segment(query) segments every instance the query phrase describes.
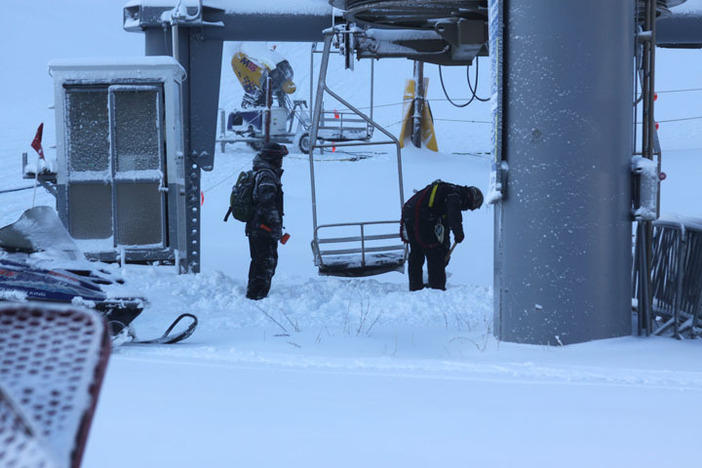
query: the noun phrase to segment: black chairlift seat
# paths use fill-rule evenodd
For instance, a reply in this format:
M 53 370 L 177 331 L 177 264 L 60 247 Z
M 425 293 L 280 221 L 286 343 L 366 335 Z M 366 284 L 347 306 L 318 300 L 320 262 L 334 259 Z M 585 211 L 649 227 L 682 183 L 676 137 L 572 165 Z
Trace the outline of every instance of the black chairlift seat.
M 397 230 L 400 221 L 380 221 L 378 222 L 348 223 L 321 225 L 316 229 L 312 245 L 315 261 L 319 274 L 327 276 L 354 277 L 370 276 L 393 271 L 404 272 L 404 265 L 407 258 L 407 247 L 401 242 L 398 232 L 390 233 L 388 228 Z M 320 230 L 333 230 L 337 232 L 354 231 L 358 229 L 359 235 L 320 238 L 319 234 Z M 382 228 L 386 231 L 379 233 L 368 233 Z

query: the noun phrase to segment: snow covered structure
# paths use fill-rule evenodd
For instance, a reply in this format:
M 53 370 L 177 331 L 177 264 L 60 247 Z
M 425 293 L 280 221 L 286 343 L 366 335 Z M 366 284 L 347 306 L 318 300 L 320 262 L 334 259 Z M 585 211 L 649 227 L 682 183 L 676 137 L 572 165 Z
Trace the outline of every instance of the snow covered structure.
M 691 49 L 696 48 L 702 48 L 702 29 L 699 24 L 702 24 L 702 2 L 699 0 L 669 0 L 666 4 L 670 7 L 674 7 L 669 14 L 661 15 L 656 22 L 656 44 L 658 47 Z
M 565 344 L 631 334 L 631 221 L 637 220 L 643 234 L 651 228 L 644 225 L 658 216 L 658 175 L 661 149 L 656 147 L 653 113 L 653 58 L 656 39 L 654 23 L 674 18 L 670 9 L 684 3 L 680 0 L 636 2 L 600 2 L 557 4 L 537 0 L 526 5 L 509 1 L 491 1 L 491 50 L 496 76 L 494 188 L 492 198 L 496 201 L 495 238 L 495 332 L 500 340 L 538 344 Z M 669 22 L 660 39 L 667 45 L 690 43 L 692 37 L 672 36 L 674 29 Z M 643 103 L 643 137 L 640 148 L 634 140 L 638 101 Z
M 515 2 L 504 2 L 502 101 L 500 112 L 502 153 L 501 200 L 496 204 L 495 279 L 495 329 L 498 337 L 506 341 L 558 345 L 631 334 L 631 158 L 633 150 L 632 131 L 634 20 L 633 2 L 598 1 L 590 3 L 533 1 L 526 7 Z
M 183 68 L 171 57 L 147 57 L 143 58 L 92 60 L 55 60 L 48 65 L 54 79 L 56 128 L 61 138 L 57 138 L 57 212 L 70 234 L 90 257 L 102 260 L 182 262 L 179 252 L 185 252 L 188 235 L 186 231 L 185 170 L 181 116 L 180 88 L 185 77 Z M 188 266 L 180 265 L 183 272 Z
M 263 40 L 312 42 L 322 40 L 322 30 L 331 23 L 332 7 L 323 0 L 307 0 L 303 2 L 257 2 L 248 4 L 214 0 L 206 1 L 131 0 L 124 7 L 124 30 L 144 33 L 146 56 L 173 56 L 184 69 L 186 78 L 180 90 L 183 113 L 182 126 L 185 188 L 183 196 L 187 215 L 183 222 L 187 248 L 180 253 L 185 264 L 185 271 L 200 272 L 200 170 L 212 171 L 214 163 L 223 41 L 258 41 Z
M 634 218 L 631 160 L 635 147 L 632 135 L 636 39 L 656 39 L 648 33 L 637 36 L 637 12 L 654 4 L 658 13 L 666 13 L 684 0 L 608 2 L 555 4 L 545 0 L 524 3 L 498 0 L 430 1 L 309 0 L 301 2 L 270 1 L 247 5 L 221 0 L 190 1 L 132 0 L 124 9 L 124 29 L 145 33 L 146 55 L 172 55 L 185 68 L 188 77 L 182 90 L 188 248 L 186 254 L 189 271 L 199 271 L 199 171 L 213 169 L 222 40 L 320 41 L 324 29 L 338 21 L 331 6 L 341 9 L 348 28 L 348 42 L 340 46 L 349 59 L 354 52 L 360 58 L 404 57 L 440 64 L 465 64 L 489 51 L 496 71 L 493 98 L 495 113 L 495 188 L 488 198 L 496 204 L 495 297 L 495 331 L 500 340 L 558 345 L 630 334 L 631 223 Z
M 146 56 L 172 56 L 181 64 L 187 76 L 181 88 L 183 119 L 182 127 L 185 164 L 185 202 L 187 215 L 184 228 L 187 250 L 179 252 L 186 264 L 186 271 L 198 272 L 200 268 L 200 170 L 213 170 L 223 41 L 276 41 L 321 42 L 324 29 L 344 20 L 334 7 L 346 7 L 340 3 L 323 0 L 309 0 L 294 2 L 271 0 L 247 4 L 222 0 L 130 0 L 124 8 L 123 27 L 128 31 L 144 33 Z M 486 31 L 484 1 L 457 2 L 467 7 L 461 13 L 453 7 L 456 2 L 439 1 L 409 5 L 409 11 L 421 17 L 418 21 L 401 21 L 408 6 L 395 3 L 401 14 L 381 15 L 380 22 L 393 22 L 402 29 L 394 34 L 388 30 L 365 38 L 363 52 L 358 48 L 359 57 L 401 56 L 439 63 L 468 63 L 478 53 L 485 54 Z M 348 16 L 355 21 L 368 21 L 384 10 L 384 6 L 367 8 L 366 2 L 356 2 L 348 14 L 358 14 L 358 18 Z M 469 35 L 475 28 L 462 27 L 468 19 L 456 17 L 467 14 L 478 18 L 470 25 L 481 25 L 476 37 Z M 437 31 L 426 29 L 434 27 L 430 17 L 446 17 Z M 348 58 L 356 47 L 346 47 Z

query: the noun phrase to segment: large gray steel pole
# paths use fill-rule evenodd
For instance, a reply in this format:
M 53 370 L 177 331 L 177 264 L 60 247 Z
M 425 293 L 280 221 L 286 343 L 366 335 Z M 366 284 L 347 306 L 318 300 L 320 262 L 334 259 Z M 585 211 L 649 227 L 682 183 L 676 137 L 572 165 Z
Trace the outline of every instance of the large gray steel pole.
M 184 244 L 178 247 L 179 253 L 184 261 L 183 272 L 200 273 L 200 257 L 201 229 L 200 216 L 201 170 L 212 170 L 214 162 L 217 110 L 219 95 L 219 85 L 222 56 L 222 42 L 216 40 L 204 41 L 196 28 L 179 27 L 174 30 L 171 38 L 167 41 L 164 29 L 146 29 L 145 34 L 145 52 L 146 56 L 174 55 L 185 70 L 187 78 L 181 87 L 181 103 L 183 110 L 183 121 L 182 125 L 184 150 L 184 180 L 185 212 L 179 214 L 178 221 L 185 224 L 172 227 L 181 231 L 178 239 L 184 238 Z
M 495 334 L 501 341 L 558 345 L 631 334 L 631 177 L 634 29 L 634 0 L 555 1 L 551 0 L 504 0 L 504 39 L 502 159 L 507 163 L 503 199 L 496 206 L 495 296 Z

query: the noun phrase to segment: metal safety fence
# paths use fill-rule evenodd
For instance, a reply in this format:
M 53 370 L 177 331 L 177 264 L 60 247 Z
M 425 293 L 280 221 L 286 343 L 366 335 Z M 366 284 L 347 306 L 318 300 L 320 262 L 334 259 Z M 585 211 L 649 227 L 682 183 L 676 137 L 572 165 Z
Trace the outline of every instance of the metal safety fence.
M 650 282 L 646 285 L 642 284 L 640 273 L 634 273 L 634 308 L 638 311 L 639 330 L 645 330 L 650 334 L 672 336 L 678 338 L 702 336 L 702 219 L 673 216 L 668 216 L 653 222 L 653 240 L 650 251 Z M 649 307 L 642 307 L 638 304 L 642 287 L 650 290 Z M 639 272 L 640 257 L 636 255 L 634 271 Z

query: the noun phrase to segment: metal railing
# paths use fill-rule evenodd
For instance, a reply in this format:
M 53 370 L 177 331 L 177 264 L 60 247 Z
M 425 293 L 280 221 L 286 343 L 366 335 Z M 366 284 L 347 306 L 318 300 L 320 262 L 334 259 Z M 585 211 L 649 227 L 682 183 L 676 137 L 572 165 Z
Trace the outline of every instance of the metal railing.
M 362 141 L 366 142 L 373 136 L 373 127 L 364 120 L 352 112 L 334 111 L 323 111 L 322 112 L 320 124 L 318 128 L 318 139 L 323 140 L 336 142 L 341 141 Z
M 374 221 L 372 222 L 344 223 L 320 225 L 315 229 L 314 238 L 311 244 L 316 265 L 319 269 L 321 274 L 347 276 L 366 276 L 391 271 L 404 271 L 404 265 L 407 255 L 407 248 L 400 240 L 398 228 L 400 221 Z M 319 232 L 323 229 L 347 232 L 358 232 L 358 235 L 350 235 L 320 238 Z M 378 233 L 368 233 L 372 229 L 379 227 L 383 230 Z M 388 232 L 387 227 L 394 228 L 396 232 Z
M 660 219 L 653 223 L 653 237 L 651 261 L 652 268 L 650 280 L 651 308 L 650 316 L 645 316 L 636 302 L 635 307 L 639 313 L 639 329 L 645 329 L 656 335 L 666 335 L 678 338 L 701 336 L 702 329 L 702 219 L 689 218 L 676 216 L 668 216 Z M 634 274 L 634 299 L 642 286 L 640 275 Z

